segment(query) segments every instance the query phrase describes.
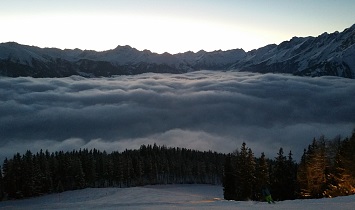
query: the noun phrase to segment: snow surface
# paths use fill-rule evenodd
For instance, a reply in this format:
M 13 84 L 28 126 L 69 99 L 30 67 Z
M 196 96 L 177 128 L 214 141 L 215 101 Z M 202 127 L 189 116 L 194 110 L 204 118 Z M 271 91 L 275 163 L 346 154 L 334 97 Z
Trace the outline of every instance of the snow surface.
M 24 209 L 28 210 L 47 209 L 99 209 L 103 210 L 116 209 L 236 209 L 240 210 L 259 209 L 300 209 L 305 210 L 310 209 L 315 210 L 354 209 L 355 203 L 355 196 L 340 197 L 329 199 L 299 200 L 276 202 L 276 204 L 269 204 L 265 202 L 245 201 L 231 201 L 223 200 L 223 188 L 220 186 L 204 185 L 158 185 L 152 186 L 126 188 L 91 188 L 73 191 L 69 191 L 58 194 L 45 195 L 45 196 L 22 200 L 0 202 L 0 209 Z

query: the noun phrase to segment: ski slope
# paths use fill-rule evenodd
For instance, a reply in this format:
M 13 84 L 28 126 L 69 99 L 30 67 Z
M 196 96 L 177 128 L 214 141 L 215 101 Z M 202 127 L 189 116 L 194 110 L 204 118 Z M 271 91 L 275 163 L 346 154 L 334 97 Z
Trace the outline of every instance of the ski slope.
M 65 210 L 90 209 L 110 210 L 117 209 L 205 209 L 236 209 L 240 210 L 261 209 L 290 209 L 315 210 L 354 209 L 355 203 L 355 196 L 338 197 L 330 199 L 299 200 L 278 202 L 275 204 L 269 204 L 264 202 L 246 201 L 229 201 L 223 200 L 223 189 L 221 186 L 201 185 L 167 185 L 159 186 L 151 186 L 127 188 L 103 188 L 95 189 L 91 188 L 82 190 L 71 191 L 23 200 L 10 201 L 0 202 L 0 209 L 32 210 L 43 209 L 61 209 Z

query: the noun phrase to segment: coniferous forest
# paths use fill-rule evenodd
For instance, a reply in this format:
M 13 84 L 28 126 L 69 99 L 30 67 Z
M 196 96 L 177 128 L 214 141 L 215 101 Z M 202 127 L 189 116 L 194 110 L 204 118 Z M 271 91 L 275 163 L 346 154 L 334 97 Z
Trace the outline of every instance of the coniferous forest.
M 299 163 L 293 160 L 293 155 L 291 151 L 285 153 L 281 147 L 273 158 L 267 158 L 263 153 L 257 158 L 249 147 L 244 143 L 231 154 L 223 154 L 210 151 L 206 152 L 182 148 L 168 148 L 164 146 L 150 145 L 142 145 L 138 150 L 128 150 L 108 154 L 104 151 L 82 149 L 69 152 L 58 151 L 52 153 L 42 150 L 36 153 L 28 151 L 24 154 L 17 153 L 11 158 L 6 158 L 0 168 L 0 200 L 13 199 L 18 199 L 91 187 L 129 187 L 159 184 L 223 184 L 224 198 L 230 200 L 264 200 L 260 190 L 264 187 L 268 187 L 274 200 L 285 200 L 301 198 L 312 198 L 331 197 L 355 194 L 355 129 L 350 138 L 337 137 L 329 140 L 322 136 L 314 140 L 305 150 Z
M 292 152 L 285 154 L 281 147 L 274 159 L 267 159 L 263 153 L 259 158 L 255 158 L 251 149 L 247 147 L 245 143 L 233 153 L 227 155 L 225 159 L 224 168 L 223 184 L 224 190 L 224 198 L 230 200 L 263 200 L 261 193 L 261 189 L 265 187 L 269 188 L 274 200 L 288 200 L 300 198 L 316 198 L 341 196 L 355 194 L 355 129 L 351 137 L 343 139 L 339 137 L 329 140 L 322 136 L 312 142 L 304 152 L 299 164 L 292 159 Z
M 89 187 L 129 187 L 160 184 L 186 184 L 190 183 L 209 184 L 221 184 L 223 169 L 224 154 L 213 152 L 203 152 L 181 148 L 167 148 L 163 146 L 159 146 L 155 145 L 142 146 L 137 150 L 127 150 L 123 152 L 115 152 L 108 154 L 95 149 L 91 150 L 86 149 L 77 151 L 67 152 L 62 151 L 53 153 L 46 152 L 41 151 L 35 154 L 29 151 L 22 155 L 18 153 L 14 155 L 12 159 L 5 159 L 3 164 L 2 171 L 3 171 L 0 183 L 0 196 L 3 198 L 14 199 L 37 196 L 50 193 L 63 192 L 63 191 L 81 189 Z

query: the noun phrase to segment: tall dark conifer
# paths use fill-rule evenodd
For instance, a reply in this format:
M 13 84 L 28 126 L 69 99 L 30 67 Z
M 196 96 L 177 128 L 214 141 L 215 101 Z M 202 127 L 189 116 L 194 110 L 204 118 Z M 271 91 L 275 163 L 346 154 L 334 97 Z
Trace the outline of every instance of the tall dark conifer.
M 12 188 L 14 190 L 10 196 L 10 197 L 15 198 L 22 198 L 24 197 L 23 192 L 23 188 L 25 187 L 26 183 L 24 182 L 24 178 L 25 174 L 23 172 L 23 166 L 20 153 L 17 153 L 13 158 L 12 163 L 13 177 L 8 177 L 13 180 L 13 184 L 14 184 Z
M 309 177 L 310 170 L 308 166 L 308 157 L 306 149 L 305 148 L 302 156 L 301 159 L 297 172 L 298 193 L 298 197 L 304 198 L 308 198 L 311 196 L 310 191 L 310 183 L 308 175 Z
M 266 187 L 270 186 L 270 180 L 269 171 L 270 171 L 268 163 L 264 153 L 261 153 L 261 157 L 259 158 L 257 162 L 256 169 L 255 178 L 256 176 L 255 185 L 255 190 L 254 188 L 255 194 L 255 199 L 257 200 L 261 200 L 263 199 L 262 194 L 261 192 L 263 187 L 266 186 Z
M 279 200 L 284 200 L 288 198 L 286 196 L 289 189 L 289 184 L 287 179 L 288 171 L 286 159 L 286 156 L 284 156 L 283 148 L 280 148 L 276 158 L 275 159 L 275 166 L 274 166 L 272 175 L 271 180 L 271 188 L 274 199 Z
M 286 181 L 288 185 L 288 188 L 286 196 L 285 194 L 285 199 L 292 200 L 296 198 L 297 186 L 297 165 L 294 161 L 292 156 L 293 156 L 292 152 L 290 151 L 287 158 L 286 165 L 287 169 L 286 170 L 287 172 L 286 177 L 287 175 Z
M 21 165 L 22 173 L 22 178 L 21 176 L 22 183 L 26 183 L 21 186 L 21 193 L 22 191 L 24 197 L 30 197 L 35 195 L 39 192 L 36 192 L 35 179 L 34 168 L 33 157 L 31 152 L 29 151 L 27 151 L 25 155 L 22 158 L 20 165 Z
M 0 167 L 0 201 L 3 199 L 4 195 L 4 191 L 3 176 L 3 172 L 1 166 Z
M 333 197 L 347 195 L 351 194 L 351 193 L 353 186 L 351 186 L 351 177 L 350 175 L 345 168 L 341 155 L 337 155 L 335 159 L 335 162 L 333 171 L 328 176 L 330 177 L 331 181 L 332 182 L 328 183 L 327 189 L 325 193 L 327 197 Z
M 309 151 L 308 152 L 308 166 L 309 170 L 308 177 L 309 178 L 311 183 L 310 188 L 311 197 L 315 198 L 319 198 L 323 197 L 324 190 L 326 189 L 326 162 L 325 145 L 325 141 L 324 136 L 321 136 L 319 140 L 314 139 Z
M 253 189 L 255 178 L 254 174 L 255 172 L 255 163 L 253 154 L 251 149 L 247 147 L 245 142 L 243 142 L 239 152 L 237 156 L 236 167 L 236 199 L 239 200 L 248 200 L 253 199 Z
M 4 191 L 9 195 L 7 196 L 12 197 L 15 193 L 16 192 L 15 185 L 16 185 L 14 177 L 13 160 L 5 158 L 4 162 L 3 163 L 3 173 Z
M 223 185 L 224 199 L 229 200 L 235 200 L 236 198 L 236 177 L 235 170 L 232 164 L 232 156 L 230 153 L 228 156 L 227 154 L 224 165 L 223 181 Z

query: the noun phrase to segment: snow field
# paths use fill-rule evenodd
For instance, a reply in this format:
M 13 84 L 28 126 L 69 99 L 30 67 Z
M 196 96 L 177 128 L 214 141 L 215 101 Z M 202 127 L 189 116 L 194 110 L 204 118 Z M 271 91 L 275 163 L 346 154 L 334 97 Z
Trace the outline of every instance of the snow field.
M 53 194 L 29 199 L 0 202 L 0 209 L 19 210 L 56 209 L 70 210 L 71 209 L 98 209 L 102 210 L 125 209 L 197 209 L 236 209 L 241 210 L 266 209 L 278 209 L 327 210 L 342 209 L 340 210 L 354 209 L 355 203 L 355 196 L 338 197 L 331 199 L 298 200 L 277 202 L 276 204 L 269 204 L 265 202 L 245 201 L 231 201 L 223 200 L 223 187 L 219 186 L 205 185 L 159 185 L 155 186 L 150 186 L 127 188 L 91 188 L 73 191 L 69 191 L 58 194 Z

